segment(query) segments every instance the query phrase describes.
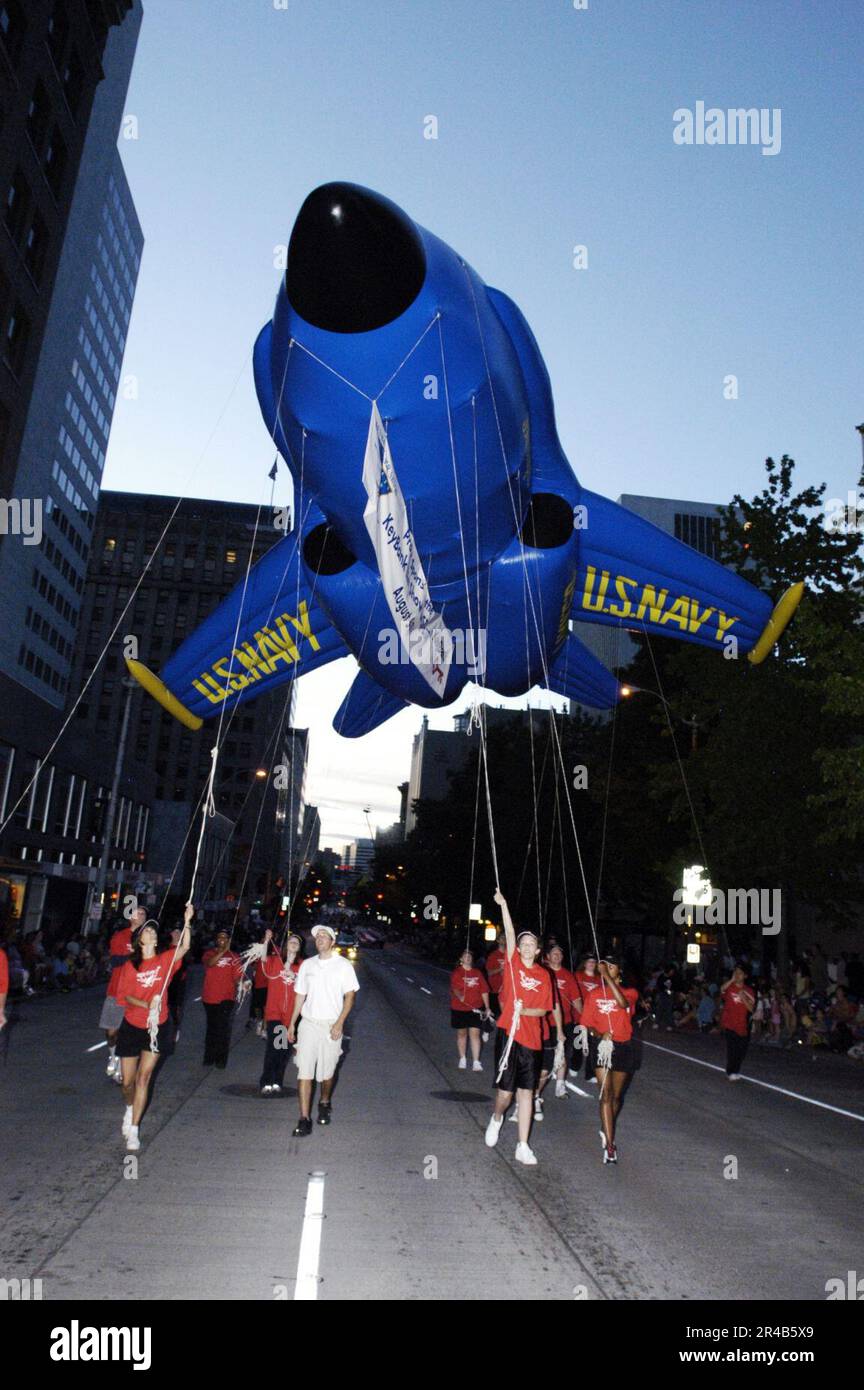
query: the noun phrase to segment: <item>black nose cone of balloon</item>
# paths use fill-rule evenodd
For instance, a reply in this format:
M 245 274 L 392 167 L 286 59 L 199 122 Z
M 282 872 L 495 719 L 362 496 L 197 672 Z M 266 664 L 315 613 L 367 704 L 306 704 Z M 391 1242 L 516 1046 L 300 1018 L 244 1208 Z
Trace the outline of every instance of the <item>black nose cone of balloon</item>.
M 293 309 L 311 325 L 331 332 L 352 333 L 376 330 L 397 318 L 414 302 L 425 280 L 426 260 L 422 241 L 412 221 L 391 201 L 367 189 L 349 183 L 330 183 L 317 188 L 306 198 L 295 223 L 289 244 L 286 273 L 286 294 Z

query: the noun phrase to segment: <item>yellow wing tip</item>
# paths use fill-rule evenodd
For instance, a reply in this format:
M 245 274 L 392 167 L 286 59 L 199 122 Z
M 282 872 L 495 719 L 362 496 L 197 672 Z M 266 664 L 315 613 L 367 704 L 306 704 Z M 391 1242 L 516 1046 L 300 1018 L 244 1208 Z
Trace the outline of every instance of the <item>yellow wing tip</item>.
M 779 639 L 793 616 L 802 598 L 805 586 L 802 580 L 791 586 L 781 597 L 775 606 L 762 633 L 757 642 L 748 654 L 748 660 L 755 665 L 761 664 Z
M 127 668 L 131 676 L 168 712 L 187 728 L 197 730 L 203 726 L 203 720 L 191 712 L 170 691 L 161 680 L 140 661 L 127 657 L 125 659 Z

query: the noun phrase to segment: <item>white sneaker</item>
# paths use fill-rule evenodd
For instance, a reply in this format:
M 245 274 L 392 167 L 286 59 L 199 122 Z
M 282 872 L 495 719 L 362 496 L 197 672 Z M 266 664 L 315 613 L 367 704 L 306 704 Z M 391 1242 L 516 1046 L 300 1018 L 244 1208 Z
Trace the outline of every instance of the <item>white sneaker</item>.
M 503 1121 L 503 1117 L 497 1117 L 493 1114 L 488 1123 L 485 1133 L 485 1142 L 487 1147 L 493 1147 L 497 1144 L 501 1128 Z
M 534 1122 L 542 1122 L 544 1118 L 543 1108 L 544 1102 L 540 1097 L 535 1097 L 534 1104 Z
M 135 1152 L 139 1151 L 141 1146 L 137 1126 L 130 1125 L 127 1137 L 126 1148 L 127 1152 Z
M 121 1128 L 121 1132 L 124 1138 L 128 1138 L 129 1133 L 132 1125 L 133 1106 L 126 1106 L 123 1120 Z
M 598 1084 L 596 1076 L 587 1079 L 587 1084 L 594 1085 Z
M 264 1095 L 268 1095 L 272 1092 L 273 1088 L 271 1084 L 266 1084 L 261 1087 L 260 1094 Z
M 265 1037 L 265 1028 L 263 1022 L 259 1021 L 256 1027 L 256 1033 L 259 1038 Z
M 458 1063 L 458 1069 L 463 1070 L 467 1068 L 467 1057 L 460 1057 Z
M 518 1106 L 512 1109 L 510 1114 L 507 1117 L 508 1122 L 514 1122 L 514 1123 L 518 1121 Z
M 601 1140 L 601 1144 L 604 1149 L 606 1148 L 606 1138 L 604 1133 L 602 1129 L 598 1131 L 598 1133 Z
M 521 1163 L 530 1166 L 536 1166 L 538 1162 L 536 1156 L 527 1143 L 519 1142 L 515 1151 L 515 1159 Z
M 472 1066 L 472 1070 L 475 1072 L 482 1072 L 483 1068 L 482 1063 L 478 1060 L 474 1060 Z
M 106 1075 L 109 1077 L 113 1077 L 119 1069 L 119 1059 L 113 1056 L 110 1056 L 106 1067 Z
M 568 1070 L 568 1075 L 574 1078 L 578 1078 L 579 1072 L 570 1067 Z
M 274 1083 L 271 1087 L 271 1093 L 276 1094 L 281 1093 L 281 1085 Z
M 556 1098 L 567 1098 L 567 1090 L 566 1083 L 562 1080 L 556 1081 L 555 1090 L 555 1094 Z

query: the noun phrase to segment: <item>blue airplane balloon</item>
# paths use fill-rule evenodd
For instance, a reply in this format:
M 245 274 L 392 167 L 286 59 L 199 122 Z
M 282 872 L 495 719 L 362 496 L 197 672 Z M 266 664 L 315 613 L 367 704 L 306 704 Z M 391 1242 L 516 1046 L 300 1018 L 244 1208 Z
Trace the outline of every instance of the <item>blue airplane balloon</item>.
M 258 336 L 253 357 L 256 388 L 264 421 L 293 476 L 295 525 L 289 534 L 274 532 L 274 546 L 155 676 L 136 660 L 129 668 L 161 703 L 188 726 L 349 653 L 361 667 L 333 723 L 344 736 L 359 737 L 411 703 L 433 708 L 453 702 L 470 680 L 503 696 L 517 696 L 537 685 L 596 708 L 608 708 L 620 697 L 620 684 L 570 628 L 570 619 L 665 635 L 722 652 L 731 640 L 756 663 L 765 657 L 789 620 L 804 586 L 796 585 L 777 603 L 733 572 L 578 483 L 558 441 L 549 376 L 529 326 L 512 299 L 486 284 L 458 253 L 379 194 L 348 183 L 330 183 L 309 194 L 296 219 L 273 317 Z

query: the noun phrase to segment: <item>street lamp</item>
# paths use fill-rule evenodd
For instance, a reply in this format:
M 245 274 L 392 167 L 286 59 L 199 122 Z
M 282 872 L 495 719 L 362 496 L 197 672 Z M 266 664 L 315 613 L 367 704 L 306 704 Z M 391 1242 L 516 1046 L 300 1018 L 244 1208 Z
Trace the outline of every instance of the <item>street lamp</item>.
M 697 733 L 700 726 L 694 713 L 691 719 L 686 719 L 676 713 L 666 698 L 656 690 L 625 684 L 620 687 L 620 694 L 622 698 L 628 698 L 637 693 L 645 693 L 653 695 L 662 702 L 670 716 L 675 718 L 682 724 L 691 729 L 691 751 L 697 751 Z

